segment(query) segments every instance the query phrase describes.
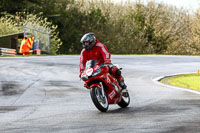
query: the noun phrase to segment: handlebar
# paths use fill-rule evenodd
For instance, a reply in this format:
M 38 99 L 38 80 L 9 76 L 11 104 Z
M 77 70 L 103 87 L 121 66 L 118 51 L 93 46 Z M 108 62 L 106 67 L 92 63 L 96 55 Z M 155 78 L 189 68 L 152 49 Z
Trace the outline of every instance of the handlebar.
M 105 66 L 106 67 L 112 67 L 114 65 L 112 64 L 102 64 L 98 66 L 103 67 Z

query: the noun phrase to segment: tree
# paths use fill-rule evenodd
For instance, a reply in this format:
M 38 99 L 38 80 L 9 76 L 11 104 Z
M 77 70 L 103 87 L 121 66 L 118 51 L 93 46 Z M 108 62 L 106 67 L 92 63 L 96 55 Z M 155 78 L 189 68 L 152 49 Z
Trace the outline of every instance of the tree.
M 22 11 L 28 12 L 30 11 L 31 13 L 31 11 L 34 7 L 42 5 L 41 4 L 41 0 L 0 0 L 0 16 L 2 16 L 6 14 L 10 14 L 14 15 L 17 12 L 24 12 Z

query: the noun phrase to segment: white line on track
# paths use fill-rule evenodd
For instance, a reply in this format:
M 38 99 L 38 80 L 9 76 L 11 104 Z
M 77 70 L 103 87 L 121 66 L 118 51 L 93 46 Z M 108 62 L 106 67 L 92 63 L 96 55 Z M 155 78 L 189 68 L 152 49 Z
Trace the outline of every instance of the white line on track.
M 173 74 L 165 76 L 162 76 L 152 79 L 154 83 L 159 84 L 159 85 L 167 87 L 176 89 L 189 92 L 197 94 L 200 94 L 200 91 L 197 91 L 185 88 L 174 86 L 166 84 L 164 84 L 158 81 L 160 80 L 167 77 L 174 76 L 182 74 L 189 74 L 189 72 L 187 73 L 181 73 Z M 190 73 L 192 73 L 191 71 Z

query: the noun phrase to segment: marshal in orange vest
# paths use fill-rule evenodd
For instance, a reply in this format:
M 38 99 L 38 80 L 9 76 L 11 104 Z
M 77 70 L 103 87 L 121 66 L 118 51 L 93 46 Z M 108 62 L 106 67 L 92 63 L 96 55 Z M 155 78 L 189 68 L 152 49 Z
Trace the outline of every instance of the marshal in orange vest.
M 21 54 L 26 55 L 30 54 L 30 49 L 32 48 L 34 37 L 32 37 L 27 39 L 25 38 L 22 40 L 19 53 L 23 53 Z

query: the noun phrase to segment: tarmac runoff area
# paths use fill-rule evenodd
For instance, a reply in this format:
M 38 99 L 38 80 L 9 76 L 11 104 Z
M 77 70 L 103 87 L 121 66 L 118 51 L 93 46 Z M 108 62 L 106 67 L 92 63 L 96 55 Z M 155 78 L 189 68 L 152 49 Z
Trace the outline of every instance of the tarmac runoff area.
M 159 83 L 158 80 L 164 77 L 163 75 L 171 75 L 190 72 L 195 72 L 200 65 L 200 58 L 197 56 L 167 56 L 145 55 L 111 55 L 112 64 L 118 64 L 123 68 L 122 73 L 125 79 L 125 83 L 127 84 L 131 99 L 130 104 L 128 108 L 123 109 L 116 105 L 110 105 L 108 112 L 102 113 L 98 111 L 92 102 L 89 90 L 83 87 L 84 82 L 79 80 L 79 56 L 60 56 L 28 57 L 0 57 L 0 132 L 5 133 L 42 133 L 46 132 L 51 133 L 67 133 L 91 132 L 112 133 L 120 132 L 133 133 L 133 132 L 140 133 L 188 133 L 200 131 L 200 100 L 199 93 L 186 89 L 171 86 Z

